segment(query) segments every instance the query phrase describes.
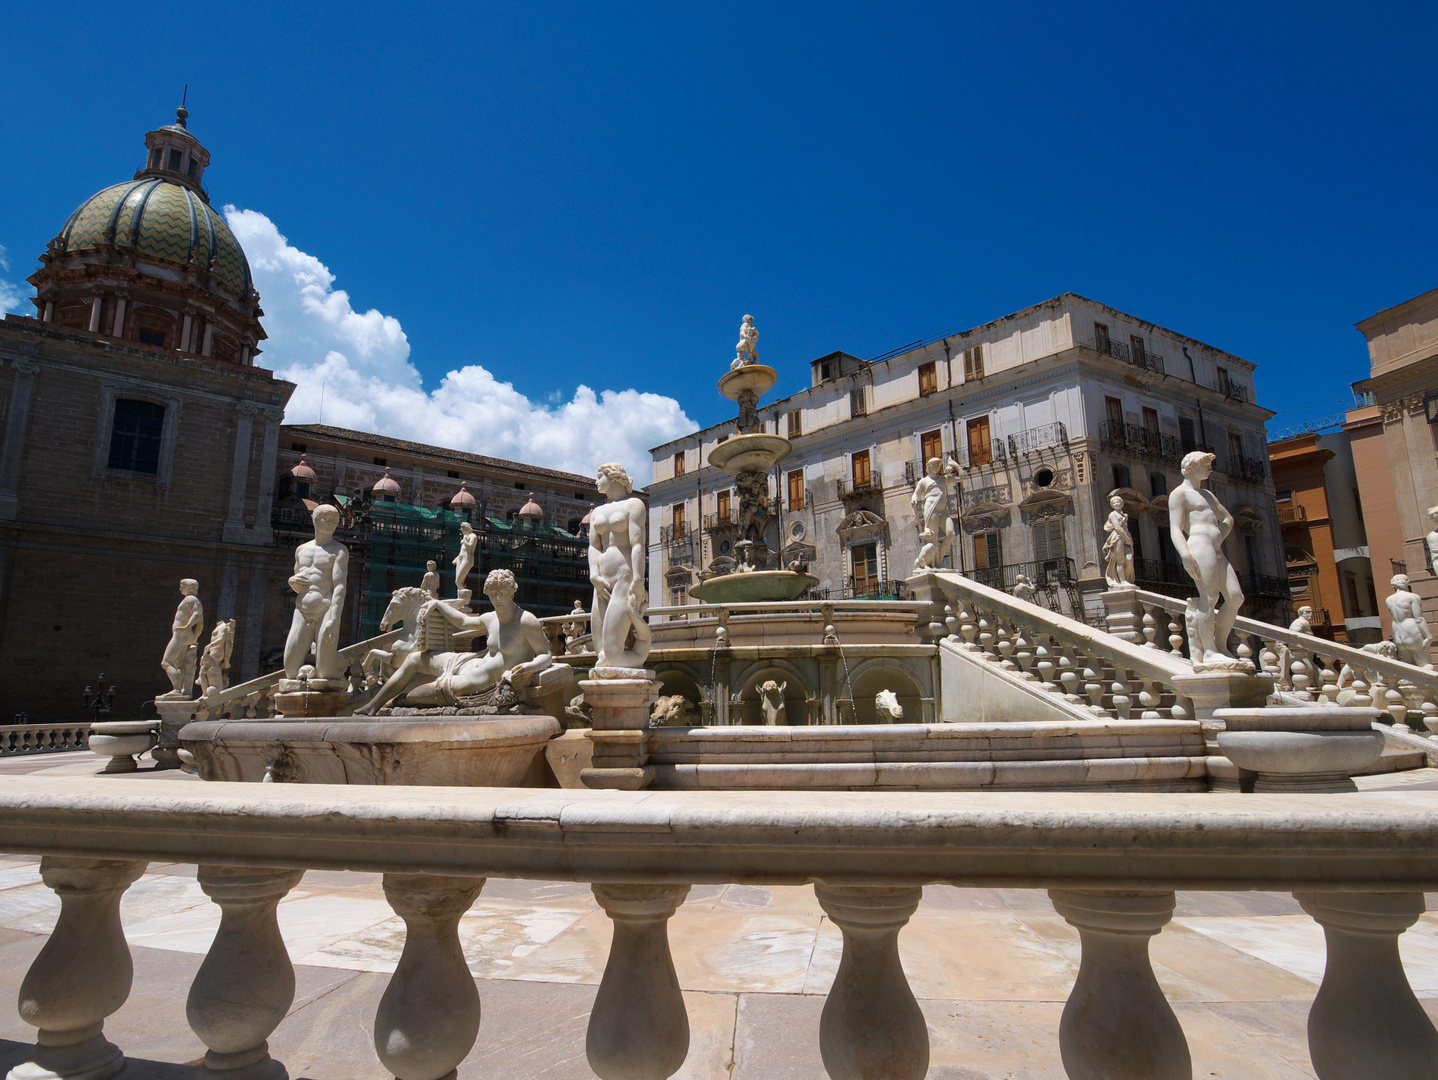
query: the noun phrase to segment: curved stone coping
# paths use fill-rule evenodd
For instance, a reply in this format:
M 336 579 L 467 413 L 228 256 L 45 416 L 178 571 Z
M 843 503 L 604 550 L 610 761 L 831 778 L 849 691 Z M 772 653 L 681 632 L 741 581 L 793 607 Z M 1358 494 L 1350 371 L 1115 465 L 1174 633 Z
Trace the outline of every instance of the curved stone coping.
M 801 788 L 819 790 L 971 790 L 987 788 L 1021 790 L 1079 790 L 1097 788 L 1106 790 L 1191 791 L 1207 790 L 1207 757 L 1199 756 L 1117 756 L 1054 760 L 996 760 L 855 761 L 731 763 L 708 761 L 696 763 L 658 764 L 651 755 L 656 787 L 673 790 L 779 790 Z
M 414 719 L 359 721 L 349 719 L 317 718 L 286 720 L 197 721 L 187 725 L 180 732 L 181 742 L 263 743 L 438 744 L 449 746 L 467 743 L 499 748 L 543 741 L 562 730 L 558 722 L 546 714 L 514 717 L 450 717 L 442 720 Z
M 1282 732 L 1368 731 L 1374 727 L 1374 721 L 1384 713 L 1370 707 L 1316 706 L 1310 703 L 1299 707 L 1266 706 L 1260 709 L 1235 708 L 1214 710 L 1214 718 L 1223 721 L 1227 732 L 1273 731 Z
M 704 883 L 902 885 L 948 882 L 976 887 L 1438 891 L 1438 791 L 1403 791 L 1325 795 L 985 792 L 607 791 L 213 783 L 201 785 L 158 778 L 142 784 L 48 776 L 11 778 L 0 784 L 0 850 L 14 853 L 365 871 L 487 875 L 557 880 Z

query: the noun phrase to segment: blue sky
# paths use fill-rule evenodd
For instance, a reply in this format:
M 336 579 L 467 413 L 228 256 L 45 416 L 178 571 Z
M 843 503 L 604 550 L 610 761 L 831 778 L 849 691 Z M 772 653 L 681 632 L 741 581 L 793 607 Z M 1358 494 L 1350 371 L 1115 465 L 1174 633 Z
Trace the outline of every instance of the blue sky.
M 636 458 L 644 444 L 720 419 L 733 408 L 714 391 L 746 311 L 757 316 L 761 358 L 780 369 L 779 394 L 807 384 L 807 360 L 837 348 L 867 357 L 912 340 L 981 323 L 1069 289 L 1255 360 L 1259 401 L 1273 409 L 1327 411 L 1367 369 L 1356 320 L 1437 285 L 1431 47 L 1438 38 L 1438 4 L 1074 4 L 324 5 L 294 2 L 218 10 L 179 4 L 29 6 L 8 11 L 3 132 L 10 167 L 0 174 L 0 279 L 17 285 L 77 202 L 139 167 L 143 131 L 168 121 L 187 82 L 192 129 L 215 155 L 206 180 L 215 202 L 252 212 L 245 238 L 274 323 L 264 362 L 329 387 L 328 421 L 404 428 L 404 418 L 450 442 L 580 468 L 586 456 Z M 536 428 L 525 441 L 495 433 L 505 423 Z M 307 382 L 293 419 L 318 403 Z

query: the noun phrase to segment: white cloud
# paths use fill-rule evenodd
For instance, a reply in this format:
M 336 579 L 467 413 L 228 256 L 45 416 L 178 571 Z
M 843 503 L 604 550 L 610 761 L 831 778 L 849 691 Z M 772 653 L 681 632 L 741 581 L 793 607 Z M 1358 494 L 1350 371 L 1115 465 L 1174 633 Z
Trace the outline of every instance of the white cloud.
M 435 389 L 425 390 L 419 372 L 409 361 L 410 346 L 399 321 L 374 309 L 358 313 L 344 290 L 334 289 L 334 275 L 316 258 L 292 246 L 263 213 L 226 206 L 225 215 L 246 252 L 263 305 L 267 337 L 261 362 L 298 386 L 285 414 L 287 423 L 307 423 L 326 423 L 589 475 L 602 461 L 621 461 L 641 486 L 653 478 L 648 448 L 696 429 L 675 399 L 630 389 L 597 391 L 580 384 L 567 402 L 559 392 L 542 402 L 532 400 L 482 366 L 473 363 L 448 372 Z
M 9 313 L 29 314 L 33 312 L 33 306 L 28 301 L 28 289 L 5 278 L 0 278 L 0 316 Z M 0 244 L 0 271 L 9 272 L 11 268 L 7 249 Z

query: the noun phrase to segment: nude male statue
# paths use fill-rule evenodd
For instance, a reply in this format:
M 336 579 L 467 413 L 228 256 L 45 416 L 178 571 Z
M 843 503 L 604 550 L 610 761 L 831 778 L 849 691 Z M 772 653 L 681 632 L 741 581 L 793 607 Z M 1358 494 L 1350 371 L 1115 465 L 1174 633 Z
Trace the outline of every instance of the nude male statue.
M 493 603 L 493 611 L 471 616 L 442 601 L 427 601 L 416 617 L 421 625 L 428 617 L 439 617 L 451 623 L 455 640 L 485 636 L 487 645 L 485 652 L 433 652 L 424 646 L 409 654 L 373 699 L 355 714 L 372 715 L 403 693 L 408 704 L 420 706 L 455 705 L 504 683 L 519 689 L 532 684 L 537 675 L 552 664 L 548 639 L 539 620 L 513 602 L 518 583 L 508 569 L 495 569 L 487 575 L 483 592 Z
M 1181 464 L 1182 482 L 1169 497 L 1170 537 L 1184 567 L 1199 589 L 1199 596 L 1188 603 L 1190 659 L 1196 664 L 1231 667 L 1239 663 L 1226 652 L 1228 638 L 1245 599 L 1236 573 L 1223 552 L 1223 543 L 1233 529 L 1234 519 L 1212 493 L 1201 486 L 1211 473 L 1215 454 L 1195 450 L 1184 457 Z
M 1428 533 L 1425 539 L 1425 545 L 1428 567 L 1433 574 L 1438 575 L 1438 506 L 1428 508 L 1427 514 L 1434 526 L 1433 530 Z
M 315 655 L 315 675 L 313 681 L 343 679 L 338 657 L 338 644 L 342 614 L 347 588 L 348 548 L 333 537 L 340 520 L 338 508 L 322 503 L 311 513 L 316 537 L 296 548 L 294 573 L 288 583 L 297 596 L 295 610 L 284 649 L 284 667 L 287 678 L 296 680 L 312 648 Z
M 197 595 L 198 581 L 187 578 L 180 582 L 182 597 L 172 621 L 172 636 L 162 656 L 161 665 L 173 688 L 171 692 L 164 694 L 162 698 L 189 699 L 196 672 L 196 647 L 203 628 L 203 607 Z
M 646 616 L 648 603 L 645 580 L 647 510 L 642 499 L 632 496 L 632 483 L 622 465 L 611 463 L 599 466 L 596 488 L 608 500 L 593 511 L 590 530 L 589 567 L 594 590 L 590 624 L 597 651 L 596 669 L 607 667 L 641 669 L 650 651 L 652 635 Z M 632 633 L 635 647 L 627 647 Z
M 914 565 L 914 573 L 942 567 L 943 560 L 953 548 L 956 534 L 954 523 L 948 512 L 948 499 L 942 479 L 944 463 L 935 456 L 926 462 L 925 475 L 917 481 L 911 496 L 911 505 L 914 511 L 921 546 Z
M 231 665 L 236 619 L 220 620 L 215 626 L 210 640 L 200 657 L 199 666 L 199 679 L 202 697 L 206 697 L 223 691 L 227 685 L 227 673 Z
M 1392 576 L 1390 584 L 1395 591 L 1385 601 L 1392 619 L 1392 640 L 1397 649 L 1399 661 L 1422 667 L 1430 666 L 1432 637 L 1421 608 L 1421 598 L 1410 590 L 1410 579 L 1406 574 Z

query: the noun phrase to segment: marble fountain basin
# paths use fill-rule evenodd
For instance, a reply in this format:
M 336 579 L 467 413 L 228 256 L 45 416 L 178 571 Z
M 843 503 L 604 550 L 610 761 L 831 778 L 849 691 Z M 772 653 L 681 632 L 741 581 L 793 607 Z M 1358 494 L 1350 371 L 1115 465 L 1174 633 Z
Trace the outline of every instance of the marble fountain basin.
M 817 577 L 788 570 L 761 570 L 726 574 L 708 579 L 690 589 L 691 596 L 706 604 L 715 604 L 793 600 L 818 583 Z
M 180 742 L 193 756 L 197 770 L 203 780 L 340 784 L 505 787 L 518 786 L 551 739 L 562 729 L 552 716 L 533 714 L 496 716 L 379 717 L 375 719 L 329 718 L 197 721 L 187 725 L 179 732 Z
M 766 471 L 790 453 L 792 445 L 788 439 L 777 435 L 761 433 L 735 434 L 714 448 L 709 455 L 709 463 L 733 475 L 746 471 Z

